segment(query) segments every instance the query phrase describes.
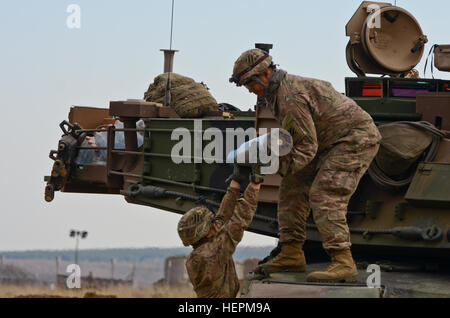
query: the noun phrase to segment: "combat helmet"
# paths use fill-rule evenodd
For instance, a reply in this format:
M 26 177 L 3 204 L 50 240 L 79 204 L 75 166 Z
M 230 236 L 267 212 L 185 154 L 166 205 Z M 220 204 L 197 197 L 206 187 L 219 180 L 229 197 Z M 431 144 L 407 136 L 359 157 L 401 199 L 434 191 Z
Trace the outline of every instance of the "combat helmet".
M 265 51 L 261 49 L 256 48 L 247 51 L 241 54 L 241 55 L 236 61 L 234 65 L 233 74 L 229 80 L 231 84 L 233 82 L 238 86 L 244 85 L 252 79 L 252 77 L 256 76 L 262 73 L 272 65 L 272 57 Z
M 207 208 L 202 206 L 203 207 L 196 207 L 190 210 L 185 214 L 183 215 L 178 224 L 178 233 L 185 247 L 186 246 L 193 245 L 199 241 L 207 235 L 210 231 L 212 227 L 212 222 L 214 218 L 214 214 Z

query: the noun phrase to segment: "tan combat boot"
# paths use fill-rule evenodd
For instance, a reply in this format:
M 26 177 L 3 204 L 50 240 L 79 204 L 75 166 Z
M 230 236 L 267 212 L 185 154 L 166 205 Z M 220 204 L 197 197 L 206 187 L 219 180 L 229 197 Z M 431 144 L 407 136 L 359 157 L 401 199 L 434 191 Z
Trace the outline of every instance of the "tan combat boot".
M 257 270 L 262 271 L 265 273 L 286 272 L 306 272 L 306 262 L 303 250 L 302 251 L 303 243 L 297 242 L 290 242 L 288 243 L 283 243 L 281 248 L 281 252 L 275 257 L 269 261 L 265 263 L 260 265 Z
M 310 282 L 338 283 L 339 282 L 356 282 L 358 278 L 358 274 L 357 269 L 352 257 L 351 251 L 349 250 L 331 251 L 329 253 L 331 257 L 332 263 L 327 269 L 323 271 L 319 271 L 310 273 L 307 277 L 307 281 Z

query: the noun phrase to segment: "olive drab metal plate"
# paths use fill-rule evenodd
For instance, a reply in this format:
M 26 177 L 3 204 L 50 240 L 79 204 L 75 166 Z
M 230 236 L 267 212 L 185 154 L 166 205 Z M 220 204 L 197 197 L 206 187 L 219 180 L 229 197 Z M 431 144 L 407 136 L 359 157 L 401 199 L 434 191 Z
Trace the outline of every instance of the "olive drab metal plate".
M 320 263 L 316 264 L 310 264 L 307 273 L 282 272 L 278 273 L 272 273 L 267 277 L 258 278 L 250 275 L 244 282 L 241 292 L 241 298 L 381 298 L 383 295 L 383 286 L 378 286 L 370 289 L 365 282 L 368 275 L 365 271 L 359 269 L 359 274 L 360 280 L 356 283 L 310 283 L 306 282 L 306 275 L 314 270 L 319 270 L 328 264 Z
M 419 166 L 406 195 L 405 199 L 412 204 L 420 206 L 426 206 L 436 208 L 450 208 L 450 198 L 449 194 L 450 184 L 450 164 L 444 163 L 421 163 Z
M 416 99 L 416 112 L 422 115 L 422 120 L 427 121 L 444 130 L 450 131 L 450 82 L 441 84 L 443 92 L 418 92 Z

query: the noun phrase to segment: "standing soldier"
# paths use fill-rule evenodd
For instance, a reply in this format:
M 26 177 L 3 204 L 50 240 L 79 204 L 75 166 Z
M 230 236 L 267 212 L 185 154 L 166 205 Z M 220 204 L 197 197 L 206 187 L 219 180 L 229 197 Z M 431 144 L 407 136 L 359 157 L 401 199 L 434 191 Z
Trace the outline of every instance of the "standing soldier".
M 267 272 L 290 271 L 304 272 L 307 268 L 302 246 L 306 238 L 306 221 L 312 208 L 314 220 L 322 237 L 323 247 L 331 258 L 331 265 L 323 271 L 310 273 L 307 277 L 307 281 L 324 282 L 353 282 L 357 280 L 357 270 L 350 249 L 351 243 L 346 217 L 348 202 L 355 191 L 360 180 L 378 151 L 381 136 L 371 117 L 352 100 L 336 91 L 329 82 L 292 75 L 276 68 L 270 55 L 261 49 L 253 49 L 243 53 L 236 61 L 230 81 L 245 87 L 265 102 L 263 107 L 268 107 L 283 128 L 291 133 L 294 143 L 294 147 L 289 155 L 281 159 L 279 172 L 283 177 L 280 188 L 278 208 L 279 238 L 281 253 L 260 266 Z
M 196 207 L 187 212 L 180 220 L 178 224 L 178 233 L 185 246 L 191 245 L 194 249 L 187 259 L 186 266 L 190 280 L 198 297 L 203 298 L 235 298 L 240 287 L 232 256 L 238 244 L 242 239 L 243 233 L 251 223 L 257 208 L 258 194 L 262 179 L 256 169 L 252 168 L 254 172 L 250 173 L 249 168 L 235 166 L 231 183 L 221 203 L 219 210 L 215 216 L 207 207 Z M 250 183 L 240 199 L 240 184 L 248 181 L 250 177 Z

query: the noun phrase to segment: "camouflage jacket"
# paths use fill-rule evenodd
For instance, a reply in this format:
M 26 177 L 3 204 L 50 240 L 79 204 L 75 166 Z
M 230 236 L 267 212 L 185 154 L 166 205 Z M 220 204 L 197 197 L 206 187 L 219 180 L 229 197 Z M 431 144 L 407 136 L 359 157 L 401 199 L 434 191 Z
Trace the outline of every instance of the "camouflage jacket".
M 291 133 L 294 143 L 294 147 L 290 154 L 285 160 L 289 161 L 291 172 L 295 173 L 301 170 L 317 156 L 330 149 L 336 142 L 347 141 L 354 143 L 357 148 L 376 144 L 380 141 L 381 137 L 371 117 L 351 99 L 336 91 L 329 82 L 287 74 L 272 97 L 272 101 L 269 105 L 272 112 L 283 128 Z
M 238 189 L 228 188 L 227 192 L 223 199 L 219 210 L 216 217 L 217 223 L 223 225 L 217 234 L 199 246 L 195 246 L 193 251 L 187 259 L 186 266 L 188 274 L 197 296 L 203 298 L 229 298 L 236 297 L 240 287 L 232 256 L 238 244 L 242 239 L 245 229 L 250 225 L 257 207 L 257 201 L 258 191 L 248 186 L 242 198 L 238 198 L 240 194 Z

